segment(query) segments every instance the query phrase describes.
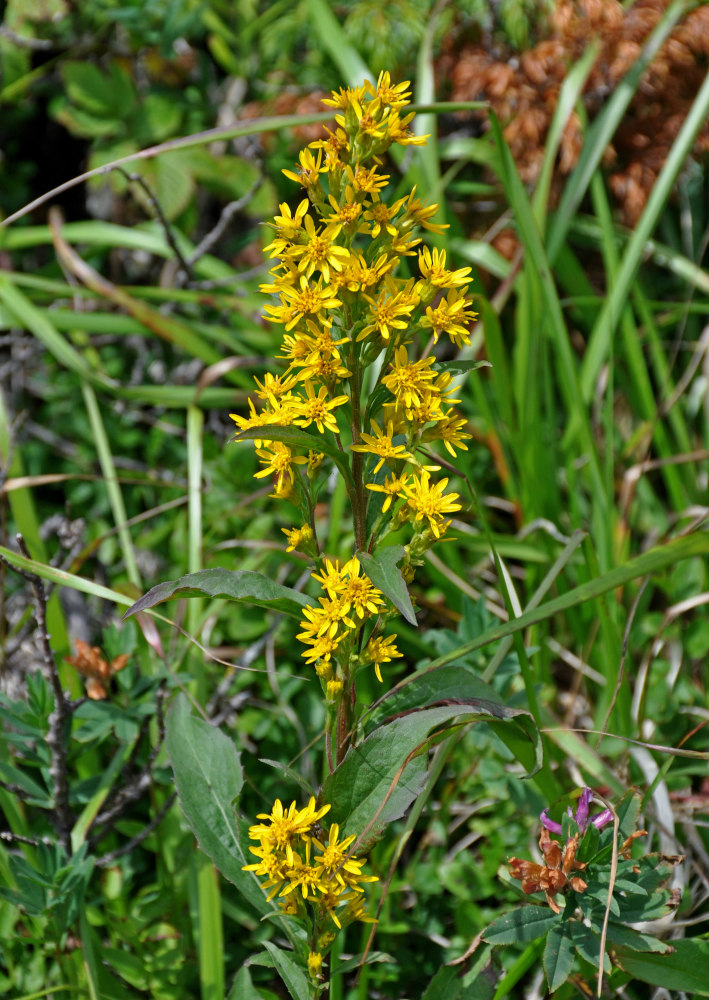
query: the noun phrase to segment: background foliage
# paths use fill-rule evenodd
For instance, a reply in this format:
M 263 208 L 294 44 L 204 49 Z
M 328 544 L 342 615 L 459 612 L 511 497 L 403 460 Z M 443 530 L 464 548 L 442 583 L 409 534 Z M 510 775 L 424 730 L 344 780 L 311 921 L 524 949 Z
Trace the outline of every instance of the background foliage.
M 235 131 L 130 163 L 68 190 L 0 231 L 0 431 L 3 693 L 0 699 L 0 829 L 12 835 L 0 843 L 0 996 L 26 997 L 72 989 L 92 997 L 250 997 L 242 966 L 275 931 L 201 853 L 173 795 L 163 707 L 179 686 L 243 751 L 242 812 L 253 816 L 276 797 L 301 799 L 300 781 L 320 784 L 305 750 L 322 728 L 322 703 L 294 653 L 294 624 L 258 607 L 207 597 L 163 608 L 180 630 L 147 615 L 120 627 L 120 613 L 151 585 L 208 567 L 257 571 L 301 589 L 304 563 L 282 543 L 283 515 L 256 480 L 250 447 L 230 444 L 229 410 L 245 409 L 252 374 L 268 366 L 273 337 L 261 320 L 264 222 L 293 191 L 280 172 L 317 131 L 321 95 L 384 69 L 414 83 L 416 99 L 487 99 L 495 114 L 443 110 L 417 119 L 436 139 L 401 162 L 394 181 L 440 203 L 451 228 L 441 242 L 456 261 L 475 266 L 479 323 L 459 359 L 493 362 L 461 385 L 461 405 L 476 438 L 456 462 L 456 489 L 475 488 L 468 508 L 417 584 L 418 628 L 399 626 L 404 662 L 384 676 L 388 687 L 425 664 L 446 662 L 474 672 L 509 703 L 532 711 L 544 733 L 546 767 L 530 781 L 493 730 L 481 723 L 438 749 L 427 794 L 371 855 L 383 885 L 373 964 L 340 975 L 333 995 L 403 997 L 466 995 L 443 963 L 462 956 L 484 928 L 521 901 L 503 866 L 511 855 L 530 856 L 541 809 L 583 783 L 617 802 L 629 787 L 638 789 L 650 849 L 688 857 L 671 875 L 679 906 L 665 932 L 698 963 L 706 960 L 707 812 L 707 506 L 709 439 L 706 125 L 709 115 L 707 7 L 683 2 L 638 2 L 627 12 L 609 0 L 552 5 L 511 0 L 433 5 L 425 0 L 259 3 L 254 0 L 9 0 L 0 34 L 2 127 L 1 196 L 4 217 L 73 176 L 155 144 L 222 125 Z M 545 995 L 542 940 L 497 949 L 485 943 L 462 966 L 493 995 Z M 645 998 L 659 983 L 678 994 L 696 989 L 650 960 L 616 956 L 609 991 Z M 82 701 L 83 682 L 67 661 L 78 639 L 99 648 L 107 665 L 128 653 L 105 701 Z M 60 699 L 36 623 L 38 578 L 48 587 L 47 626 L 62 688 L 75 700 L 62 728 L 55 720 Z M 344 494 L 336 488 L 320 513 L 333 556 L 351 548 Z M 609 60 L 607 20 L 636 45 L 622 66 Z M 594 963 L 582 961 L 556 995 L 571 996 L 593 985 Z M 250 968 L 259 997 L 285 996 L 272 969 Z M 55 766 L 63 739 L 69 827 L 61 823 Z M 686 87 L 674 99 L 658 96 L 679 65 Z M 504 101 L 524 100 L 524 116 Z M 269 126 L 262 117 L 294 116 Z

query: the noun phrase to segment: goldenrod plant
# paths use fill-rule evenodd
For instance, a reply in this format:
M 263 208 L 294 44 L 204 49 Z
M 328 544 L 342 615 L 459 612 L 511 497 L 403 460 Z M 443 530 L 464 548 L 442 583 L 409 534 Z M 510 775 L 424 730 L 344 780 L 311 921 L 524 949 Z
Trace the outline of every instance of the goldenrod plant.
M 411 675 L 387 694 L 386 666 L 402 657 L 391 625 L 401 616 L 413 627 L 417 621 L 409 588 L 427 550 L 448 537 L 452 515 L 470 516 L 442 472 L 473 437 L 456 407 L 459 379 L 480 366 L 478 362 L 439 360 L 435 351 L 441 337 L 457 348 L 469 342 L 469 325 L 476 317 L 469 294 L 470 268 L 448 269 L 445 250 L 423 245 L 422 234 L 440 235 L 445 228 L 434 221 L 438 206 L 426 203 L 416 189 L 392 199 L 385 157 L 391 146 L 421 146 L 427 139 L 411 131 L 408 83 L 394 84 L 384 71 L 375 83 L 339 90 L 323 102 L 335 111 L 335 126 L 301 152 L 295 169 L 283 173 L 303 190 L 294 210 L 282 202 L 265 251 L 275 263 L 261 291 L 270 297 L 263 314 L 281 332 L 271 371 L 256 379 L 247 413 L 233 413 L 237 443 L 252 439 L 260 467 L 254 477 L 271 481 L 273 496 L 299 514 L 299 523 L 285 529 L 284 549 L 310 558 L 313 597 L 252 572 L 206 570 L 154 588 L 131 609 L 140 611 L 174 595 L 217 594 L 286 612 L 298 621 L 304 666 L 320 683 L 327 714 L 322 741 L 324 783 L 303 808 L 279 800 L 251 826 L 232 812 L 241 788 L 232 774 L 220 790 L 212 779 L 203 794 L 222 801 L 218 818 L 201 804 L 189 758 L 222 753 L 239 765 L 228 739 L 190 715 L 186 702 L 179 698 L 168 720 L 168 746 L 183 807 L 206 853 L 254 900 L 252 878 L 264 879 L 261 912 L 275 916 L 289 938 L 298 963 L 270 943 L 268 953 L 295 997 L 293 981 L 315 998 L 329 987 L 328 956 L 339 933 L 353 921 L 377 923 L 364 886 L 379 879 L 366 871 L 364 854 L 408 808 L 427 783 L 427 747 L 444 738 L 451 727 L 485 718 L 498 731 L 515 730 L 511 745 L 530 772 L 540 764 L 539 735 L 528 712 L 507 707 L 466 668 L 444 668 L 435 676 Z M 351 513 L 350 554 L 344 559 L 327 552 L 327 501 L 334 477 L 343 481 Z M 372 671 L 386 692 L 375 706 L 360 703 L 356 685 L 362 671 Z

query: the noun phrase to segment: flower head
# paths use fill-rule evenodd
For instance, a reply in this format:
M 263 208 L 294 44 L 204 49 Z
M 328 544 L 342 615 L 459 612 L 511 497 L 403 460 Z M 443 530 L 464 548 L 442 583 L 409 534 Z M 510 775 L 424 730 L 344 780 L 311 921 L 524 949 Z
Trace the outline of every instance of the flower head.
M 585 786 L 581 792 L 575 815 L 568 806 L 567 810 L 568 816 L 574 819 L 582 836 L 590 823 L 599 829 L 611 822 L 613 818 L 612 812 L 607 808 L 591 816 L 589 814 L 590 805 L 593 800 L 593 790 Z M 562 827 L 560 823 L 552 820 L 548 817 L 548 806 L 540 815 L 540 819 L 544 827 L 551 832 L 558 834 L 562 834 Z

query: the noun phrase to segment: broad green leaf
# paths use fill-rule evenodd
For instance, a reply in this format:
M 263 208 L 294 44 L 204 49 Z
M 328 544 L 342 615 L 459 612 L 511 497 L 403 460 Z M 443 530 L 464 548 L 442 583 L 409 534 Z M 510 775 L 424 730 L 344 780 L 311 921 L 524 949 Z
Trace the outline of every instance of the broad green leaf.
M 381 835 L 387 824 L 403 815 L 425 785 L 426 761 L 421 751 L 427 747 L 433 730 L 445 731 L 451 726 L 465 725 L 478 721 L 489 721 L 495 717 L 513 727 L 517 725 L 517 717 L 528 716 L 524 712 L 495 705 L 467 705 L 461 703 L 414 711 L 379 727 L 360 744 L 350 749 L 342 762 L 323 784 L 321 800 L 332 805 L 327 821 L 339 823 L 346 835 L 356 834 L 358 838 L 356 850 L 365 852 Z
M 634 977 L 655 987 L 676 991 L 682 991 L 690 995 L 709 996 L 709 940 L 693 938 L 671 941 L 673 952 L 669 954 L 644 954 L 624 949 L 615 949 L 614 956 L 621 968 Z
M 101 116 L 115 118 L 114 129 L 117 130 L 124 121 L 127 114 L 135 100 L 135 89 L 132 79 L 116 63 L 112 63 L 108 73 L 104 73 L 94 64 L 86 60 L 80 61 L 67 61 L 62 64 L 61 72 L 68 97 L 82 108 Z
M 395 545 L 383 548 L 376 556 L 359 550 L 356 555 L 364 571 L 370 580 L 394 605 L 411 625 L 418 626 L 406 583 L 397 565 L 405 555 L 403 546 Z
M 491 944 L 498 945 L 504 945 L 518 943 L 528 943 L 548 933 L 559 923 L 560 917 L 548 908 L 534 905 L 528 905 L 513 910 L 494 920 L 483 934 L 484 940 Z
M 543 964 L 551 993 L 561 986 L 568 978 L 572 971 L 574 959 L 574 948 L 570 933 L 569 921 L 562 924 L 558 924 L 549 931 L 543 957 Z
M 264 946 L 272 957 L 274 964 L 290 994 L 296 1000 L 311 1000 L 311 991 L 308 978 L 288 954 L 269 941 L 265 941 Z
M 174 598 L 209 597 L 226 599 L 257 606 L 276 611 L 298 618 L 302 617 L 302 609 L 312 603 L 311 599 L 297 591 L 279 584 L 260 573 L 252 571 L 232 571 L 220 568 L 213 568 L 191 573 L 177 580 L 164 582 L 152 588 L 128 609 L 124 618 Z
M 186 696 L 179 694 L 168 715 L 166 746 L 173 770 L 180 803 L 187 820 L 203 851 L 227 879 L 232 882 L 260 914 L 268 914 L 273 909 L 252 873 L 243 871 L 242 867 L 249 862 L 241 845 L 245 842 L 237 826 L 235 807 L 243 782 L 240 758 L 232 741 L 217 729 L 192 715 Z
M 467 703 L 479 701 L 486 703 L 503 704 L 497 692 L 488 684 L 480 679 L 473 669 L 461 664 L 421 670 L 406 678 L 381 698 L 365 718 L 365 724 L 369 730 L 383 720 L 411 710 L 434 706 L 444 701 L 463 700 Z
M 406 740 L 406 720 L 398 720 L 388 726 L 381 727 L 358 746 L 350 749 L 341 764 L 326 779 L 321 790 L 320 801 L 332 804 L 327 819 L 328 823 L 337 822 L 343 829 L 345 835 L 357 834 L 357 852 L 364 853 L 380 838 L 387 824 L 402 816 L 424 787 L 426 776 L 426 760 L 421 756 L 416 756 L 406 764 L 407 757 L 426 739 L 427 731 L 419 738 Z
M 376 704 L 371 718 L 364 719 L 367 729 L 371 731 L 373 724 L 409 711 L 438 706 L 442 703 L 485 713 L 485 721 L 523 765 L 531 777 L 542 765 L 543 748 L 538 730 L 531 715 L 518 709 L 508 709 L 494 690 L 465 665 L 445 666 L 423 670 L 405 680 Z

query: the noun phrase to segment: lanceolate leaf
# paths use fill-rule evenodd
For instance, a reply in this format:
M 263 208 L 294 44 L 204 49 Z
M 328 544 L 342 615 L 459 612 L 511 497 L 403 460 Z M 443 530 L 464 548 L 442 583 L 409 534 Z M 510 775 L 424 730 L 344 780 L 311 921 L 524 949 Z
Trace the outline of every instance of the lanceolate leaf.
M 359 550 L 356 555 L 369 579 L 395 606 L 409 623 L 416 627 L 417 621 L 406 584 L 397 564 L 403 557 L 405 553 L 403 547 L 399 545 L 384 547 L 376 557 Z
M 450 726 L 469 724 L 476 721 L 497 722 L 512 729 L 519 729 L 520 739 L 534 740 L 532 733 L 519 725 L 519 719 L 528 717 L 527 713 L 492 704 L 467 704 L 454 703 L 415 711 L 379 727 L 360 744 L 350 749 L 342 762 L 324 783 L 320 800 L 331 804 L 328 823 L 337 822 L 344 830 L 345 835 L 357 834 L 356 851 L 365 852 L 380 838 L 387 824 L 402 816 L 421 791 L 426 778 L 427 760 L 422 751 L 427 747 L 433 731 L 445 730 Z
M 557 989 L 568 979 L 573 967 L 575 949 L 571 938 L 569 921 L 557 925 L 549 931 L 543 956 L 543 964 L 551 992 Z
M 446 665 L 432 670 L 423 669 L 407 677 L 380 700 L 367 715 L 364 721 L 368 731 L 385 719 L 412 710 L 431 706 L 445 700 L 457 700 L 464 699 L 467 703 L 472 699 L 480 699 L 484 702 L 502 704 L 500 697 L 492 687 L 481 679 L 471 668 L 463 665 Z
M 523 710 L 509 708 L 502 702 L 497 693 L 465 666 L 446 666 L 423 670 L 403 682 L 375 706 L 371 717 L 365 717 L 365 727 L 371 732 L 373 725 L 393 716 L 416 710 L 439 707 L 443 704 L 484 714 L 480 716 L 524 766 L 531 777 L 542 765 L 542 743 L 532 716 Z
M 311 1000 L 311 992 L 308 981 L 305 975 L 289 954 L 285 952 L 269 941 L 265 941 L 264 946 L 270 954 L 274 964 L 287 988 L 293 1000 Z
M 243 779 L 239 756 L 232 741 L 219 730 L 191 714 L 186 696 L 179 694 L 168 715 L 166 745 L 173 769 L 177 791 L 184 814 L 202 849 L 224 876 L 233 883 L 260 914 L 270 914 L 273 909 L 252 873 L 243 871 L 242 866 L 250 862 L 242 847 L 246 834 L 242 820 L 242 832 L 238 831 L 235 804 L 241 792 Z
M 129 608 L 124 618 L 172 599 L 208 596 L 254 605 L 289 615 L 296 618 L 302 617 L 302 609 L 312 603 L 311 599 L 297 591 L 279 584 L 262 574 L 254 571 L 232 571 L 220 568 L 213 568 L 186 575 L 177 580 L 164 582 L 155 586 Z
M 548 933 L 559 922 L 560 917 L 547 907 L 528 905 L 511 911 L 496 919 L 492 923 L 483 934 L 484 940 L 491 944 L 498 945 L 504 945 L 516 943 L 528 943 Z

